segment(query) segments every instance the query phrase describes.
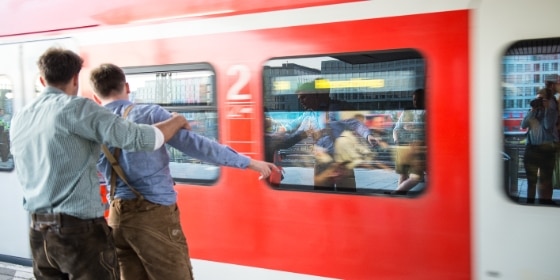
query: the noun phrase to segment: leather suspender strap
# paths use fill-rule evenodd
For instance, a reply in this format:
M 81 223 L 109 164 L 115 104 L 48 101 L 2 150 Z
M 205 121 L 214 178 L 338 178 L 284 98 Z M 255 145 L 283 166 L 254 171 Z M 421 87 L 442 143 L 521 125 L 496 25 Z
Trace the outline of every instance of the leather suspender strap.
M 121 152 L 121 148 L 115 148 L 112 154 L 106 145 L 102 145 L 103 152 L 107 158 L 111 165 L 112 171 L 111 169 L 110 187 L 111 185 L 110 196 L 110 200 L 113 201 L 114 197 L 115 190 L 117 185 L 116 182 L 117 176 L 126 184 L 139 199 L 143 199 L 143 196 L 129 184 L 122 168 L 118 162 L 119 157 Z M 130 111 L 134 106 L 133 104 L 128 107 L 124 110 L 122 117 L 126 119 Z

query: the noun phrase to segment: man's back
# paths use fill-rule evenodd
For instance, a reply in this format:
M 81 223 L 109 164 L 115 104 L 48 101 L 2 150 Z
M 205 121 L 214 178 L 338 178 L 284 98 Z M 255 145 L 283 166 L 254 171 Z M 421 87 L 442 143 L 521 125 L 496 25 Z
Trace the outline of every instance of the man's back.
M 128 182 L 149 201 L 160 204 L 168 205 L 176 202 L 176 194 L 173 188 L 174 182 L 170 173 L 169 162 L 169 157 L 165 145 L 155 151 L 145 152 L 135 152 L 121 151 L 121 156 L 118 160 L 126 176 Z M 146 124 L 150 125 L 167 119 L 171 116 L 167 111 L 157 105 L 144 105 L 134 104 L 125 100 L 120 100 L 107 104 L 105 107 L 117 115 L 121 116 L 127 107 L 133 106 L 126 118 L 128 120 L 137 123 Z M 132 199 L 137 198 L 125 183 L 119 180 L 115 192 L 115 198 Z M 111 166 L 108 162 L 107 158 L 102 154 L 98 162 L 98 168 L 108 180 L 111 174 Z M 110 147 L 112 153 L 114 149 Z
M 141 127 L 123 120 L 119 122 L 117 116 L 102 108 L 91 100 L 66 94 L 56 88 L 48 88 L 38 98 L 15 115 L 10 128 L 11 148 L 17 173 L 24 190 L 24 208 L 32 213 L 63 213 L 83 219 L 94 218 L 103 216 L 104 210 L 99 193 L 99 183 L 95 166 L 100 150 L 100 142 L 117 143 L 125 149 L 138 150 L 152 150 L 154 145 L 153 130 L 150 126 Z M 149 133 L 151 137 L 145 137 Z
M 93 197 L 92 192 L 99 191 L 93 187 L 96 176 L 92 167 L 95 162 L 94 154 L 99 150 L 98 144 L 74 133 L 74 129 L 80 126 L 79 119 L 76 114 L 87 114 L 87 112 L 78 112 L 79 108 L 83 106 L 85 100 L 81 98 L 67 95 L 53 89 L 51 92 L 45 93 L 23 109 L 12 120 L 10 135 L 12 144 L 11 148 L 15 163 L 17 172 L 24 188 L 24 207 L 31 212 L 60 212 L 83 218 L 92 218 L 102 216 L 103 210 L 100 201 L 94 201 L 88 198 Z

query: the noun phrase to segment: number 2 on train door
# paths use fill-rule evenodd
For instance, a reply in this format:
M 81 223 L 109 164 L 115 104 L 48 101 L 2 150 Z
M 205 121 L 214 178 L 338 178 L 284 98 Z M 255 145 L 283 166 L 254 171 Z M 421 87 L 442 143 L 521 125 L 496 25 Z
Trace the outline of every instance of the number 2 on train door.
M 246 65 L 236 64 L 229 67 L 226 74 L 234 79 L 227 79 L 233 82 L 229 87 L 227 93 L 227 118 L 246 118 L 253 112 L 252 107 L 251 95 L 247 86 L 248 86 L 251 77 L 250 68 Z

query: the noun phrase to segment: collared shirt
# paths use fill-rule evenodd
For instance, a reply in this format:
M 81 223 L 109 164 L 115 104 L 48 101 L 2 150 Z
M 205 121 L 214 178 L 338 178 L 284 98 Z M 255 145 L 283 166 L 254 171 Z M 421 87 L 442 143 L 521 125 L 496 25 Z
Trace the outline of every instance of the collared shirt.
M 329 104 L 321 104 L 320 109 L 316 111 L 310 110 L 305 111 L 297 118 L 284 125 L 285 129 L 288 131 L 304 131 L 310 129 L 320 130 L 325 128 L 327 122 L 338 121 L 338 115 L 340 111 L 349 110 L 355 110 L 352 105 L 352 104 L 345 101 L 335 100 L 330 100 Z
M 407 145 L 413 142 L 419 141 L 424 142 L 426 133 L 425 129 L 426 110 L 420 109 L 409 109 L 402 112 L 393 130 L 394 141 L 400 145 Z
M 336 139 L 340 137 L 344 131 L 350 131 L 364 138 L 366 140 L 371 133 L 369 128 L 362 122 L 355 118 L 348 118 L 350 119 L 338 120 L 330 120 L 326 125 L 326 127 L 323 131 L 323 135 L 317 140 L 316 145 L 323 148 L 329 155 L 334 155 L 335 149 L 334 145 Z
M 547 144 L 557 142 L 556 123 L 558 116 L 557 111 L 552 108 L 548 108 L 545 110 L 530 110 L 523 119 L 521 123 L 521 128 L 528 128 L 527 139 L 527 145 L 536 145 Z
M 170 205 L 176 202 L 176 193 L 174 189 L 174 182 L 170 172 L 169 162 L 170 158 L 165 147 L 152 152 L 130 152 L 122 151 L 119 161 L 129 183 L 133 187 L 147 200 L 153 203 L 164 205 Z M 228 147 L 188 130 L 182 129 L 166 143 L 187 155 L 209 163 L 239 168 L 246 168 L 250 162 L 250 158 L 240 154 Z M 171 119 L 171 114 L 159 105 L 147 105 L 135 104 L 128 114 L 127 119 L 138 123 L 151 124 Z M 126 184 L 117 177 L 117 187 L 115 191 L 115 197 L 127 200 L 137 198 Z M 133 105 L 129 100 L 117 100 L 104 106 L 116 114 L 121 115 L 127 107 Z M 101 154 L 98 163 L 98 170 L 105 176 L 106 182 L 110 182 L 111 168 L 105 155 Z
M 104 207 L 101 200 L 99 182 L 95 165 L 100 152 L 100 143 L 105 143 L 131 150 L 155 150 L 155 131 L 153 127 L 145 125 L 139 125 L 126 121 L 89 99 L 76 96 L 70 96 L 55 88 L 47 87 L 41 95 L 17 113 L 12 119 L 10 132 L 11 148 L 18 178 L 23 188 L 24 208 L 33 213 L 62 213 L 85 219 L 103 217 Z
M 339 120 L 338 116 L 341 111 L 353 109 L 352 104 L 344 101 L 334 100 L 330 100 L 329 105 L 321 105 L 321 110 L 315 111 L 307 110 L 301 116 L 285 125 L 286 129 L 289 131 L 303 131 L 311 129 L 318 131 L 323 131 L 323 135 L 316 141 L 316 145 L 324 149 L 328 154 L 333 155 L 334 153 L 334 141 L 346 130 L 351 131 L 365 139 L 371 134 L 370 129 L 357 119 L 353 118 Z

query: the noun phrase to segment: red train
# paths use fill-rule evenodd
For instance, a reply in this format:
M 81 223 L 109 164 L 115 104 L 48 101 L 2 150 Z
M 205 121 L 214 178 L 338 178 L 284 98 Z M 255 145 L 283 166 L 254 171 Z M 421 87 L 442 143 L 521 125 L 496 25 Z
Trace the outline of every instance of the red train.
M 313 153 L 317 143 L 306 140 L 279 151 L 285 173 L 280 186 L 271 185 L 253 172 L 210 165 L 169 149 L 182 216 L 197 279 L 559 279 L 560 272 L 555 262 L 560 259 L 560 209 L 554 206 L 524 205 L 523 172 L 508 172 L 522 169 L 522 153 L 513 154 L 505 161 L 499 154 L 523 147 L 507 145 L 502 115 L 526 95 L 511 95 L 501 82 L 511 75 L 519 75 L 519 88 L 530 75 L 533 88 L 543 82 L 535 77 L 558 71 L 560 38 L 555 11 L 560 10 L 560 3 L 538 0 L 527 3 L 502 0 L 486 1 L 397 0 L 357 1 L 213 1 L 178 3 L 171 1 L 83 1 L 51 0 L 38 3 L 11 1 L 1 4 L 0 51 L 0 106 L 7 115 L 14 114 L 40 92 L 35 61 L 48 46 L 59 45 L 76 50 L 86 60 L 81 76 L 81 96 L 93 96 L 87 79 L 92 68 L 107 61 L 125 68 L 135 102 L 161 104 L 170 110 L 185 114 L 195 130 L 254 158 L 265 159 L 265 113 L 285 128 L 306 113 L 295 93 L 304 82 L 326 79 L 331 99 L 353 104 L 353 109 L 331 110 L 340 120 L 362 115 L 373 130 L 373 116 L 384 116 L 379 142 L 387 145 L 372 148 L 372 157 L 354 168 L 356 191 L 316 190 L 312 171 L 319 160 Z M 425 180 L 405 194 L 394 194 L 398 180 L 394 157 L 397 147 L 392 132 L 403 110 L 412 105 L 412 92 L 420 87 L 426 90 L 425 149 Z M 31 258 L 27 244 L 28 217 L 21 207 L 21 192 L 10 157 L 0 163 L 3 196 L 0 200 L 1 223 L 11 230 L 0 233 L 0 260 L 26 263 Z M 545 65 L 536 72 L 507 68 L 528 61 Z M 546 61 L 533 62 L 537 55 L 547 55 Z

